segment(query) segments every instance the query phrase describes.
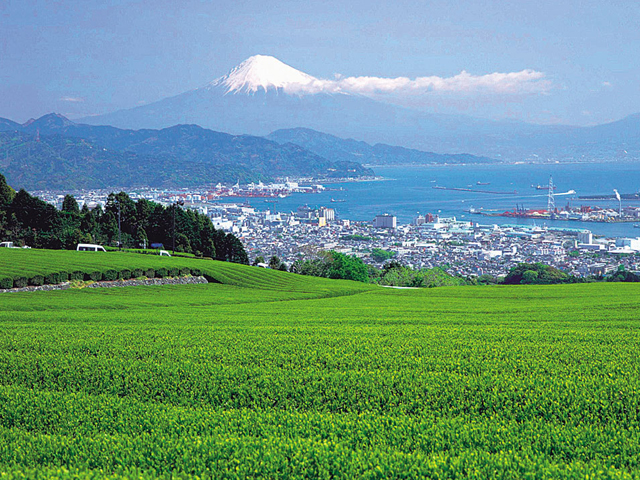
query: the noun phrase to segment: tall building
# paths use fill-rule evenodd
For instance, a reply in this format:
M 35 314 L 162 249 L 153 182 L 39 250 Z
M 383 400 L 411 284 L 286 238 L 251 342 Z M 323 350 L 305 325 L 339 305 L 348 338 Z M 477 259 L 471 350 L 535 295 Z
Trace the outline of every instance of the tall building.
M 318 216 L 321 217 L 325 218 L 326 222 L 331 222 L 335 220 L 335 210 L 332 208 L 320 207 L 318 210 Z
M 588 231 L 584 231 L 586 232 L 579 232 L 578 235 L 578 242 L 582 244 L 591 244 L 593 243 L 593 239 L 592 232 Z
M 388 214 L 384 214 L 376 216 L 373 222 L 373 228 L 389 228 L 394 229 L 396 228 L 397 220 L 395 216 Z

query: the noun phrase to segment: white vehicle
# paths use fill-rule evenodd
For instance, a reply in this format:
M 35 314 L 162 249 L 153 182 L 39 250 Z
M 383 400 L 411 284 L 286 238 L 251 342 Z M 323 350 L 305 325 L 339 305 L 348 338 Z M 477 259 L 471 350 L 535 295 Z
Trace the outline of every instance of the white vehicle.
M 14 247 L 14 246 L 13 242 L 12 242 L 6 241 L 8 242 L 1 242 L 0 245 L 0 249 L 1 247 L 8 248 L 20 248 L 18 247 Z
M 171 257 L 171 255 L 168 251 L 164 250 L 160 250 L 159 253 L 160 256 L 167 256 Z
M 104 252 L 106 251 L 103 246 L 94 244 L 82 244 L 82 243 L 77 245 L 77 251 L 91 251 L 95 252 L 99 251 Z

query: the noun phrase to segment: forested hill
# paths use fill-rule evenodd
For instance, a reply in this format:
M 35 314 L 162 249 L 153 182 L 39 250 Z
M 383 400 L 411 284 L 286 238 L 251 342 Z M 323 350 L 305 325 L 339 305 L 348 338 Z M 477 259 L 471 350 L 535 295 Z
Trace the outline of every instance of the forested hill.
M 75 249 L 78 243 L 98 243 L 105 246 L 117 246 L 120 240 L 123 248 L 138 248 L 144 244 L 163 243 L 168 249 L 175 242 L 176 251 L 238 263 L 248 263 L 248 257 L 240 240 L 232 234 L 226 234 L 221 230 L 216 230 L 207 216 L 191 210 L 185 210 L 174 206 L 168 207 L 143 199 L 134 202 L 126 193 L 110 194 L 105 208 L 97 207 L 90 211 L 85 204 L 81 210 L 73 196 L 66 195 L 61 211 L 23 190 L 16 192 L 8 186 L 4 177 L 0 173 L 0 238 L 4 241 L 12 241 L 17 245 L 26 245 L 38 248 L 61 249 Z M 120 212 L 121 228 L 118 229 L 118 212 Z
M 464 164 L 497 162 L 490 158 L 463 153 L 459 154 L 440 154 L 379 143 L 374 145 L 352 139 L 345 139 L 329 134 L 306 128 L 279 129 L 265 137 L 282 144 L 292 143 L 300 146 L 314 153 L 332 160 L 349 161 L 356 161 L 364 164 L 375 165 L 390 165 L 409 164 L 413 165 L 436 164 Z
M 160 130 L 124 130 L 106 126 L 77 125 L 60 115 L 50 114 L 22 125 L 0 118 L 0 170 L 14 187 L 30 189 L 83 188 L 148 186 L 157 187 L 184 187 L 222 182 L 247 182 L 289 176 L 338 177 L 372 175 L 372 171 L 353 161 L 331 161 L 294 144 L 282 144 L 259 137 L 249 136 L 236 136 L 204 129 L 195 125 L 180 125 Z

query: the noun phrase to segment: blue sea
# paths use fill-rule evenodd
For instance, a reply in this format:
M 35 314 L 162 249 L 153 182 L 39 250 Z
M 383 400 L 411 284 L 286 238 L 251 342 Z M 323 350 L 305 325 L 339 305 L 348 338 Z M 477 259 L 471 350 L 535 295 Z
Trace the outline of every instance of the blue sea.
M 387 180 L 326 185 L 333 190 L 317 194 L 294 194 L 284 199 L 279 199 L 277 206 L 278 211 L 293 211 L 300 205 L 333 207 L 339 217 L 353 220 L 370 221 L 377 214 L 386 213 L 397 215 L 399 223 L 409 223 L 418 214 L 430 213 L 470 220 L 483 224 L 534 224 L 534 220 L 472 215 L 464 211 L 471 207 L 501 212 L 514 209 L 517 203 L 528 209 L 547 209 L 547 190 L 537 190 L 531 185 L 548 185 L 550 175 L 557 187 L 555 191 L 555 204 L 559 208 L 569 203 L 573 206 L 586 205 L 610 206 L 617 209 L 617 202 L 578 200 L 577 195 L 612 195 L 614 187 L 621 193 L 636 193 L 640 188 L 640 163 L 584 163 L 580 164 L 539 164 L 434 166 L 412 167 L 374 167 L 375 173 Z M 586 228 L 599 235 L 614 236 L 640 236 L 640 229 L 634 228 L 632 223 L 607 224 L 547 220 L 541 223 L 538 219 L 537 225 L 545 224 L 573 228 Z M 500 194 L 467 192 L 433 189 L 435 185 L 447 187 L 457 187 L 498 192 L 517 192 L 517 194 Z M 261 199 L 251 199 L 251 204 L 262 210 L 272 206 Z M 625 204 L 640 206 L 640 202 L 623 202 L 623 208 Z M 576 195 L 564 194 L 575 189 Z M 345 202 L 331 202 L 331 198 Z M 490 185 L 477 185 L 478 181 Z

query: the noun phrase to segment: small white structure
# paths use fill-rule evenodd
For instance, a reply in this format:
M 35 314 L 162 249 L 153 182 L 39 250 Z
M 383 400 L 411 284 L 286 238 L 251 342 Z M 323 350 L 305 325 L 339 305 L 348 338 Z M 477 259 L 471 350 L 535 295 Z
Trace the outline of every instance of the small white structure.
M 13 242 L 8 241 L 6 242 L 1 242 L 0 245 L 0 249 L 1 247 L 8 248 L 18 248 L 14 246 Z
M 168 251 L 164 250 L 160 250 L 159 253 L 160 256 L 166 256 L 171 257 L 171 255 Z
M 96 252 L 100 251 L 102 252 L 106 252 L 106 251 L 103 246 L 94 244 L 86 244 L 80 243 L 79 245 L 78 243 L 76 250 L 79 251 L 89 251 Z

